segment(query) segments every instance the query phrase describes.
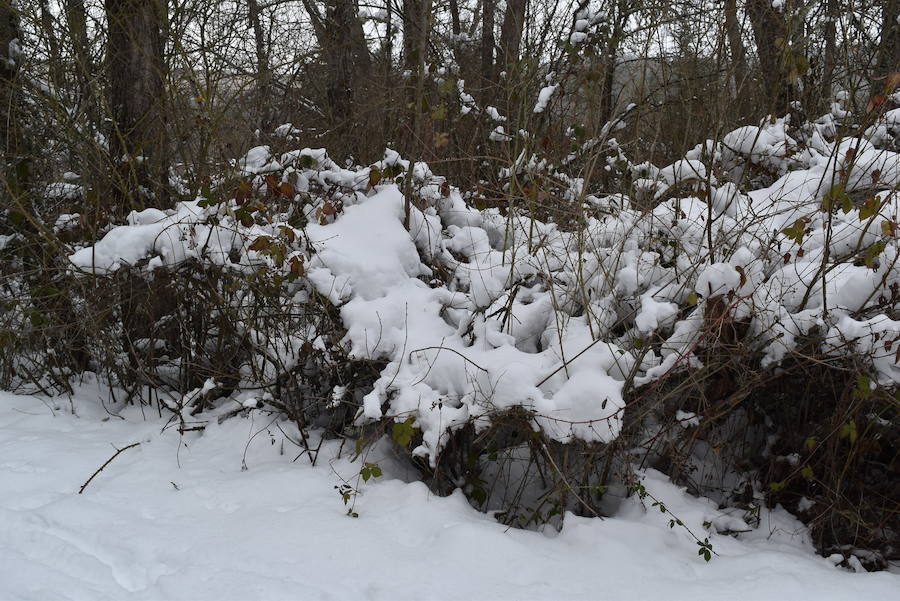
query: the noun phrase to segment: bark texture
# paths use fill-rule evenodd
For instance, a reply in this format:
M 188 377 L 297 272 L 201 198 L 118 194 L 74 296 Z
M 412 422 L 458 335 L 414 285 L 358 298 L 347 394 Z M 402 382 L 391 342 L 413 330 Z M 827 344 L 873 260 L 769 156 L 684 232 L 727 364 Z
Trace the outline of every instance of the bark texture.
M 165 7 L 161 0 L 106 0 L 106 11 L 108 26 L 107 75 L 109 83 L 109 101 L 113 119 L 113 130 L 110 137 L 110 151 L 114 160 L 121 161 L 116 184 L 117 192 L 127 204 L 141 205 L 148 191 L 159 194 L 166 186 L 166 134 L 164 68 L 161 26 Z
M 786 112 L 795 96 L 795 86 L 791 80 L 787 66 L 789 55 L 787 44 L 790 39 L 788 28 L 783 13 L 773 7 L 771 0 L 747 0 L 747 10 L 750 18 L 757 50 L 763 98 L 769 98 L 771 103 L 770 108 L 775 112 Z

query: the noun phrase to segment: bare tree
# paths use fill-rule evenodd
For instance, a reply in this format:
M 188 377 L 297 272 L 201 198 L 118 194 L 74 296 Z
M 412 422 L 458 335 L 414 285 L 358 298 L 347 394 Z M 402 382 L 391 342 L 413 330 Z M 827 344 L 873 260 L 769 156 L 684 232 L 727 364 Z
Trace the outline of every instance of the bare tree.
M 495 77 L 494 70 L 495 36 L 494 30 L 495 26 L 496 0 L 483 0 L 481 51 L 481 70 L 483 78 L 487 82 L 493 82 Z
M 48 71 L 50 76 L 50 80 L 57 91 L 64 88 L 63 74 L 62 70 L 63 66 L 55 19 L 50 7 L 48 0 L 40 0 L 40 22 L 43 35 L 47 41 L 48 61 Z
M 832 85 L 837 59 L 837 52 L 836 35 L 837 33 L 836 22 L 839 16 L 838 0 L 826 0 L 825 11 L 825 20 L 823 30 L 824 51 L 823 54 L 823 64 L 819 88 L 820 100 L 827 103 L 830 99 L 832 94 Z
M 255 0 L 247 0 L 248 10 L 248 17 L 254 36 L 257 85 L 257 106 L 259 111 L 258 122 L 261 129 L 267 129 L 270 124 L 269 107 L 269 85 L 271 77 L 265 35 L 261 23 L 259 3 Z
M 882 7 L 882 22 L 876 75 L 882 77 L 893 71 L 900 70 L 900 0 L 884 0 Z
M 790 37 L 787 24 L 781 11 L 773 6 L 771 0 L 748 0 L 747 8 L 756 43 L 763 97 L 771 98 L 771 108 L 776 111 L 787 111 L 790 102 L 795 96 L 795 86 L 790 76 L 788 66 L 792 51 L 789 47 Z
M 740 23 L 738 19 L 737 0 L 726 0 L 724 10 L 724 16 L 726 33 L 732 66 L 732 71 L 735 84 L 735 93 L 739 94 L 742 87 L 745 82 L 748 73 L 745 48 L 742 40 Z
M 97 113 L 95 104 L 92 100 L 91 81 L 94 76 L 95 71 L 91 54 L 87 26 L 87 17 L 83 0 L 64 0 L 64 6 L 65 18 L 71 43 L 77 85 L 78 97 L 91 123 L 97 124 Z
M 350 131 L 354 122 L 356 102 L 359 91 L 360 84 L 370 69 L 371 59 L 362 26 L 358 16 L 358 4 L 356 0 L 326 0 L 324 15 L 311 0 L 302 0 L 310 17 L 318 43 L 321 49 L 327 71 L 326 96 L 330 110 L 331 124 L 332 129 L 338 128 L 343 132 Z
M 18 122 L 18 90 L 17 81 L 19 58 L 15 51 L 18 46 L 19 33 L 18 24 L 18 16 L 10 0 L 0 0 L 0 157 L 2 161 L 0 172 L 6 179 L 6 183 L 0 187 L 0 198 L 5 197 L 16 184 L 16 162 L 18 158 L 20 144 Z
M 108 42 L 106 61 L 110 107 L 113 119 L 113 129 L 110 141 L 110 150 L 113 160 L 120 162 L 116 187 L 121 200 L 130 200 L 132 204 L 141 205 L 147 192 L 161 192 L 165 185 L 167 168 L 166 153 L 164 91 L 164 66 L 161 27 L 165 5 L 159 0 L 107 0 Z M 166 201 L 157 198 L 157 203 Z
M 527 0 L 507 0 L 507 4 L 503 23 L 501 27 L 499 62 L 502 69 L 509 71 L 519 60 L 520 49 L 524 28 L 527 4 Z

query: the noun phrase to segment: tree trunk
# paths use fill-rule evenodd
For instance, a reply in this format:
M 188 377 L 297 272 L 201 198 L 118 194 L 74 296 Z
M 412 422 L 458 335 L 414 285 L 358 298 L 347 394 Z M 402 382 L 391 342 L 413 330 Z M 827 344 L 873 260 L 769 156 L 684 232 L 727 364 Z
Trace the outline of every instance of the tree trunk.
M 524 28 L 527 0 L 508 0 L 503 23 L 501 27 L 500 48 L 500 56 L 498 61 L 503 69 L 511 75 L 514 68 L 519 59 L 520 49 Z
M 8 195 L 17 193 L 17 165 L 19 158 L 20 146 L 18 122 L 18 87 L 17 78 L 19 57 L 12 51 L 15 47 L 14 40 L 19 40 L 18 15 L 9 0 L 0 0 L 0 173 L 6 180 L 0 187 L 0 199 L 5 200 L 0 206 L 10 207 Z
M 794 85 L 785 66 L 787 55 L 786 44 L 790 37 L 782 13 L 772 7 L 771 0 L 748 0 L 747 9 L 752 26 L 757 49 L 762 86 L 760 97 L 770 99 L 772 112 L 783 113 L 789 111 L 789 105 L 795 94 Z
M 900 20 L 900 0 L 883 0 L 882 11 L 882 22 L 876 70 L 876 77 L 884 77 L 894 71 L 900 71 Z
M 736 0 L 726 0 L 725 4 L 724 13 L 725 25 L 732 65 L 732 72 L 735 86 L 735 95 L 740 94 L 741 89 L 746 80 L 747 74 L 747 66 L 745 49 L 741 37 L 741 30 L 739 20 L 738 22 L 737 4 Z
M 271 115 L 269 110 L 270 102 L 269 92 L 270 75 L 268 57 L 266 50 L 266 41 L 260 17 L 260 9 L 257 0 L 248 0 L 248 18 L 254 34 L 257 87 L 256 91 L 257 95 L 258 125 L 262 131 L 266 131 L 270 126 Z
M 48 55 L 48 69 L 50 80 L 53 84 L 57 95 L 65 88 L 62 67 L 62 63 L 58 39 L 56 33 L 56 28 L 53 15 L 50 9 L 48 0 L 41 0 L 40 4 L 41 20 L 41 28 L 47 41 Z
M 304 0 L 304 5 L 310 17 L 327 70 L 326 97 L 329 105 L 331 126 L 334 131 L 345 131 L 352 127 L 355 119 L 355 106 L 362 83 L 369 75 L 371 60 L 361 23 L 358 17 L 358 5 L 356 0 L 327 0 L 324 17 L 311 0 Z
M 495 39 L 494 35 L 496 4 L 496 0 L 483 0 L 482 27 L 481 52 L 481 72 L 486 84 L 491 84 L 495 81 L 494 64 L 494 59 Z
M 106 0 L 106 12 L 108 24 L 107 75 L 109 83 L 109 100 L 113 118 L 113 129 L 110 139 L 111 158 L 121 166 L 117 171 L 116 193 L 118 200 L 140 208 L 148 194 L 159 194 L 166 188 L 167 180 L 164 91 L 164 67 L 161 28 L 165 6 L 160 0 Z
M 74 73 L 77 84 L 79 106 L 82 106 L 90 124 L 96 125 L 98 121 L 98 113 L 91 89 L 91 81 L 94 75 L 94 68 L 90 53 L 90 45 L 88 37 L 86 13 L 83 0 L 65 0 L 64 5 L 65 17 L 71 42 L 74 61 Z
M 836 27 L 835 22 L 838 17 L 838 4 L 837 0 L 827 0 L 826 5 L 826 20 L 823 31 L 824 43 L 824 48 L 823 65 L 819 90 L 820 101 L 825 107 L 829 106 L 832 96 L 832 81 L 836 65 L 837 56 L 836 33 Z

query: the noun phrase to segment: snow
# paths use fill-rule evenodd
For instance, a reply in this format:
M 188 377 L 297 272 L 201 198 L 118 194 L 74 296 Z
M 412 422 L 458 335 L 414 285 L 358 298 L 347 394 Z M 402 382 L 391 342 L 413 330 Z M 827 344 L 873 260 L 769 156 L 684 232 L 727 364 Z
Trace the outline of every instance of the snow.
M 497 108 L 493 106 L 487 106 L 485 112 L 489 118 L 495 121 L 501 122 L 502 121 L 506 121 L 506 117 L 502 116 L 499 112 Z
M 764 367 L 777 365 L 814 327 L 822 332 L 820 351 L 865 360 L 874 379 L 887 386 L 900 381 L 892 334 L 899 330 L 878 298 L 890 299 L 900 284 L 897 238 L 889 233 L 900 210 L 900 196 L 889 188 L 900 184 L 900 156 L 857 138 L 822 143 L 821 150 L 797 153 L 782 118 L 729 132 L 720 145 L 709 140 L 666 168 L 624 162 L 651 206 L 643 207 L 622 194 L 600 198 L 585 193 L 584 180 L 555 172 L 567 186 L 560 195 L 602 210 L 584 213 L 584 227 L 574 233 L 516 212 L 505 215 L 494 209 L 478 210 L 466 204 L 462 193 L 421 163 L 411 163 L 389 148 L 373 167 L 339 168 L 322 149 L 298 149 L 281 154 L 282 182 L 292 178 L 304 193 L 293 199 L 310 223 L 301 229 L 288 226 L 289 214 L 277 214 L 245 224 L 236 218 L 237 200 L 208 207 L 192 200 L 165 211 L 150 209 L 129 215 L 127 225 L 114 228 L 92 247 L 74 250 L 69 259 L 77 272 L 107 274 L 127 265 L 156 270 L 196 259 L 248 274 L 263 264 L 282 274 L 287 268 L 251 246 L 261 235 L 280 240 L 283 228 L 294 233 L 283 254 L 304 259 L 305 274 L 283 301 L 300 309 L 314 290 L 338 310 L 345 335 L 337 344 L 353 359 L 385 361 L 356 418 L 358 426 L 386 416 L 411 423 L 423 436 L 414 453 L 434 463 L 452 431 L 471 422 L 478 431 L 490 426 L 492 417 L 514 407 L 532 412 L 531 426 L 557 441 L 609 442 L 618 436 L 625 408 L 621 386 L 631 374 L 639 386 L 700 363 L 693 351 L 702 338 L 708 301 L 725 295 L 727 311 L 749 325 L 748 346 L 763 357 Z M 411 207 L 407 231 L 403 193 L 395 183 L 369 184 L 373 170 L 411 173 L 419 198 Z M 836 209 L 827 220 L 821 206 L 841 178 L 844 192 L 864 191 L 874 198 L 868 205 Z M 740 181 L 746 164 L 765 160 L 769 185 L 749 185 L 747 194 L 729 180 Z M 296 365 L 299 333 L 272 333 L 271 347 L 285 349 L 284 363 Z M 251 150 L 240 164 L 260 170 L 275 159 L 264 145 Z M 548 166 L 522 152 L 514 168 L 541 170 Z M 678 191 L 687 195 L 650 203 L 672 186 L 690 183 Z M 336 187 L 342 209 L 322 212 Z M 491 138 L 504 141 L 510 137 L 499 124 Z M 265 187 L 259 174 L 252 179 L 258 190 Z M 659 343 L 639 351 L 647 338 Z M 321 345 L 314 331 L 307 342 Z
M 347 207 L 342 218 L 327 226 L 313 225 L 306 228 L 310 243 L 317 251 L 309 271 L 321 269 L 344 276 L 345 282 L 352 282 L 353 292 L 367 300 L 385 295 L 390 289 L 403 284 L 410 278 L 429 273 L 421 262 L 415 245 L 402 225 L 403 199 L 397 188 L 390 188 L 369 199 L 363 204 Z M 327 297 L 333 288 L 325 277 L 322 285 L 316 288 Z
M 273 157 L 269 146 L 257 146 L 249 150 L 244 157 L 238 161 L 238 167 L 242 175 L 250 175 L 269 172 L 281 169 L 281 166 Z
M 645 489 L 702 538 L 708 536 L 716 554 L 708 564 L 697 555 L 697 545 L 682 527 L 669 528 L 670 516 L 633 497 L 624 501 L 614 517 L 598 520 L 568 515 L 561 533 L 549 527 L 540 532 L 509 529 L 471 508 L 459 491 L 447 498 L 434 497 L 421 482 L 406 483 L 407 470 L 381 443 L 365 460 L 382 466 L 385 476 L 364 482 L 358 478 L 360 463 L 337 457 L 338 441 L 326 442 L 315 468 L 281 432 L 268 414 L 252 409 L 203 431 L 180 435 L 151 409 L 106 402 L 107 414 L 99 400 L 105 388 L 88 382 L 71 401 L 0 393 L 0 595 L 5 599 L 193 599 L 588 599 L 602 594 L 617 599 L 900 599 L 900 576 L 889 573 L 853 573 L 813 554 L 803 527 L 783 510 L 763 511 L 760 528 L 750 529 L 740 516 L 719 509 L 709 500 L 692 498 L 652 469 L 644 474 Z M 351 518 L 334 487 L 346 481 L 359 491 L 353 508 L 360 517 Z M 78 495 L 79 487 L 118 449 L 135 442 L 140 445 L 122 452 Z M 751 530 L 733 537 L 714 533 L 718 530 Z M 297 433 L 284 421 L 285 434 Z
M 512 140 L 512 136 L 506 133 L 503 126 L 498 126 L 492 130 L 489 135 L 489 140 L 496 142 L 507 142 Z
M 551 96 L 555 93 L 559 86 L 559 84 L 554 84 L 542 88 L 539 93 L 538 99 L 533 109 L 533 113 L 543 113 L 549 103 Z

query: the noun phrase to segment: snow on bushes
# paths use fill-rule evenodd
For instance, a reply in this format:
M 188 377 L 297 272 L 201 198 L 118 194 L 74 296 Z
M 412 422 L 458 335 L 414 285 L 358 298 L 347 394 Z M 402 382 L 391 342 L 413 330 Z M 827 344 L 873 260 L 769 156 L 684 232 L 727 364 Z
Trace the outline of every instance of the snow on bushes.
M 642 385 L 699 362 L 695 350 L 712 335 L 707 304 L 721 300 L 734 319 L 747 322 L 764 367 L 775 365 L 816 331 L 821 352 L 866 360 L 874 380 L 887 387 L 900 383 L 900 322 L 895 321 L 900 284 L 897 231 L 900 156 L 859 138 L 828 142 L 828 125 L 810 125 L 816 145 L 800 145 L 787 134 L 785 119 L 739 129 L 666 168 L 634 166 L 665 189 L 684 180 L 692 185 L 686 196 L 660 199 L 659 205 L 642 212 L 622 195 L 616 203 L 587 202 L 581 230 L 567 231 L 518 211 L 476 210 L 458 192 L 420 162 L 413 166 L 414 190 L 406 229 L 406 205 L 398 184 L 411 167 L 392 150 L 373 167 L 339 168 L 323 150 L 302 149 L 275 158 L 268 147 L 253 148 L 235 166 L 239 193 L 216 201 L 202 197 L 167 211 L 151 209 L 129 215 L 128 224 L 113 229 L 92 247 L 82 248 L 69 256 L 74 271 L 106 275 L 128 265 L 147 270 L 176 267 L 189 259 L 248 274 L 264 267 L 284 277 L 284 303 L 302 305 L 315 292 L 337 307 L 345 332 L 340 345 L 355 359 L 386 362 L 359 409 L 358 421 L 388 418 L 415 425 L 423 436 L 414 452 L 435 462 L 451 431 L 471 422 L 483 429 L 502 411 L 519 406 L 532 412 L 532 426 L 556 441 L 613 441 L 619 434 L 626 405 L 622 393 L 626 382 Z M 778 175 L 768 186 L 741 191 L 750 164 L 761 164 Z M 570 198 L 584 197 L 583 180 L 572 178 Z M 303 340 L 276 344 L 288 352 L 298 352 Z M 323 345 L 313 330 L 307 340 Z

